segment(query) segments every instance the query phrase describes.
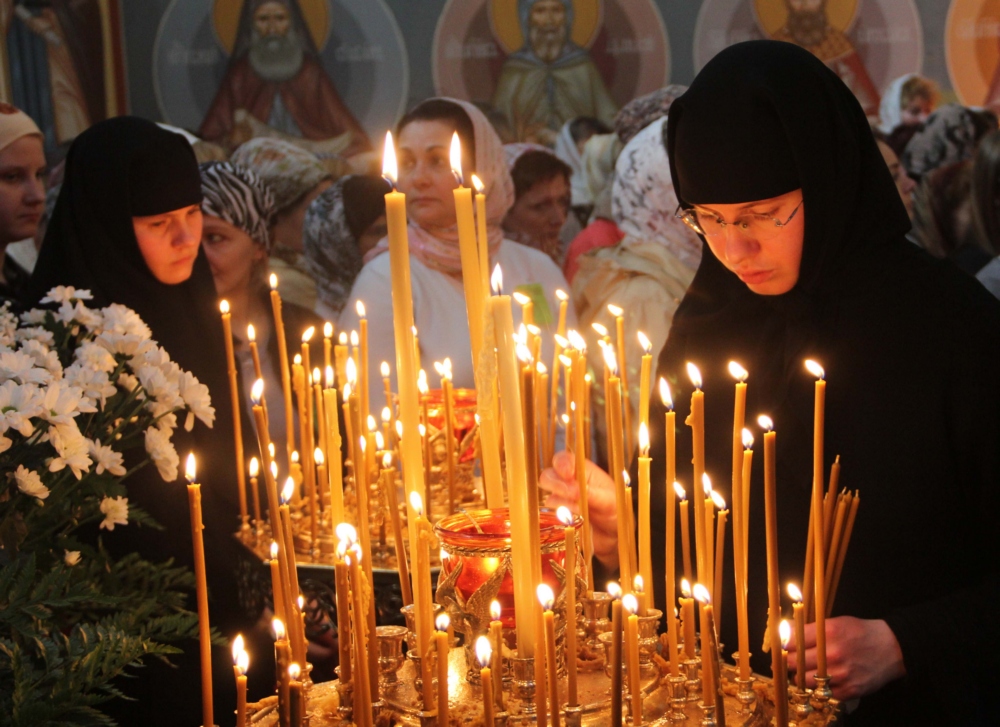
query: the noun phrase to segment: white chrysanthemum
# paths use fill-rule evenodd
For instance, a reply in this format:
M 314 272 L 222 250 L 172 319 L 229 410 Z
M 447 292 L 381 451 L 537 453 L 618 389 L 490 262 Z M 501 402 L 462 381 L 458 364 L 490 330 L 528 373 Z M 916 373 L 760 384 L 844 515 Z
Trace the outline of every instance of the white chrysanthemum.
M 47 498 L 50 493 L 49 489 L 43 484 L 41 479 L 37 472 L 28 469 L 22 465 L 19 464 L 13 475 L 19 490 L 24 493 L 40 500 Z
M 55 319 L 67 325 L 74 322 L 79 323 L 85 326 L 91 330 L 102 322 L 102 316 L 98 312 L 88 308 L 80 301 L 73 303 L 66 301 L 61 303 L 58 309 L 55 313 Z
M 100 512 L 105 515 L 104 520 L 100 523 L 99 528 L 113 531 L 116 525 L 127 525 L 128 521 L 128 499 L 120 496 L 115 498 L 105 497 L 100 504 Z
M 44 323 L 46 316 L 50 311 L 36 308 L 21 314 L 20 319 L 23 323 L 34 325 L 40 325 Z
M 211 399 L 208 387 L 200 383 L 196 377 L 189 372 L 183 371 L 178 380 L 180 394 L 185 403 L 195 416 L 210 428 L 214 426 L 215 410 L 211 405 Z
M 52 332 L 40 326 L 29 326 L 17 330 L 15 336 L 16 340 L 21 341 L 36 341 L 48 347 L 54 344 L 54 336 Z
M 178 475 L 179 457 L 170 439 L 170 434 L 156 427 L 148 427 L 145 433 L 145 447 L 147 452 L 156 466 L 163 480 L 167 482 L 172 482 L 176 480 Z
M 48 303 L 57 303 L 70 302 L 80 300 L 91 300 L 93 297 L 90 290 L 84 289 L 77 289 L 72 286 L 56 286 L 50 290 L 39 302 L 43 304 Z
M 84 472 L 88 471 L 92 463 L 88 453 L 88 440 L 80 433 L 75 424 L 71 422 L 70 424 L 59 424 L 50 428 L 47 434 L 47 438 L 57 452 L 57 456 L 48 462 L 48 466 L 50 473 L 60 471 L 68 466 L 78 481 Z
M 124 334 L 112 332 L 103 332 L 95 339 L 95 343 L 105 348 L 113 355 L 120 355 L 130 358 L 139 356 L 157 345 L 147 338 L 137 334 Z
M 75 362 L 82 366 L 107 373 L 113 372 L 117 365 L 115 359 L 107 349 L 99 345 L 92 342 L 84 342 L 75 352 Z
M 39 384 L 45 384 L 52 380 L 52 374 L 45 369 L 36 367 L 34 359 L 30 355 L 16 351 L 7 350 L 0 352 L 0 381 L 14 380 L 22 384 L 32 383 Z
M 12 428 L 28 438 L 34 431 L 34 425 L 30 420 L 42 412 L 41 399 L 38 389 L 33 385 L 25 385 L 19 384 L 14 381 L 7 381 L 0 385 L 0 433 Z
M 65 370 L 65 382 L 80 389 L 83 394 L 81 410 L 85 407 L 93 408 L 99 402 L 102 408 L 106 403 L 107 398 L 114 396 L 117 392 L 117 388 L 110 381 L 105 372 L 81 365 L 79 362 L 72 365 Z
M 74 551 L 64 550 L 64 561 L 66 565 L 71 567 L 76 565 L 80 562 L 81 556 L 81 551 Z
M 156 420 L 156 427 L 169 435 L 173 435 L 172 434 L 177 425 L 177 416 L 172 412 L 164 415 Z
M 62 366 L 57 351 L 50 350 L 48 346 L 37 340 L 33 339 L 24 341 L 20 349 L 21 353 L 29 355 L 33 360 L 37 366 L 46 370 L 57 380 L 62 378 Z
M 117 385 L 125 391 L 130 394 L 138 388 L 139 390 L 136 397 L 139 401 L 146 399 L 138 379 L 134 375 L 123 372 L 118 377 Z
M 61 381 L 55 381 L 43 390 L 41 402 L 42 411 L 40 415 L 43 419 L 53 424 L 71 424 L 73 419 L 82 411 L 88 411 L 86 407 L 81 406 L 82 391 L 78 387 L 69 385 Z M 90 407 L 89 411 L 95 411 L 94 407 Z
M 99 475 L 106 471 L 115 476 L 122 476 L 126 474 L 126 470 L 123 465 L 123 455 L 117 452 L 107 445 L 104 445 L 97 441 L 88 439 L 87 442 L 89 455 L 96 466 L 95 472 Z
M 102 332 L 124 335 L 134 335 L 144 339 L 150 339 L 151 331 L 136 312 L 126 306 L 119 304 L 112 304 L 100 310 L 103 319 L 100 326 Z
M 147 395 L 155 398 L 171 408 L 178 408 L 184 404 L 177 387 L 169 383 L 161 368 L 148 365 L 140 365 L 135 372 Z

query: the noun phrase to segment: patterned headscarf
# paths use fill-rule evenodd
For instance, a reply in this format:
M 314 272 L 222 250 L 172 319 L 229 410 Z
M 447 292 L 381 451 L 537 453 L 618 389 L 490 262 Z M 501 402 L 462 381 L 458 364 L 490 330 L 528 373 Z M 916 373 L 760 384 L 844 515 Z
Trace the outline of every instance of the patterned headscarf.
M 282 212 L 295 204 L 318 184 L 330 175 L 315 155 L 287 141 L 271 138 L 255 138 L 239 146 L 230 158 L 233 163 L 254 171 L 272 191 L 277 213 Z
M 643 129 L 655 120 L 666 116 L 672 103 L 687 90 L 687 86 L 676 84 L 671 84 L 662 88 L 635 99 L 626 104 L 617 114 L 614 121 L 614 129 L 623 145 L 628 143 Z
M 337 313 L 341 311 L 347 301 L 355 279 L 363 266 L 363 261 L 357 240 L 352 233 L 346 217 L 344 198 L 344 185 L 353 176 L 348 176 L 340 179 L 316 198 L 309 206 L 304 219 L 303 232 L 304 254 L 308 271 L 316 283 L 318 300 Z
M 229 162 L 208 162 L 200 166 L 203 196 L 202 209 L 204 213 L 221 219 L 247 233 L 254 242 L 270 252 L 271 240 L 269 231 L 275 212 L 274 198 L 270 190 L 254 172 Z
M 567 121 L 561 128 L 555 143 L 554 151 L 557 157 L 569 166 L 572 171 L 570 182 L 571 190 L 571 206 L 587 206 L 593 202 L 588 191 L 581 152 L 572 136 L 571 125 L 572 121 Z
M 674 188 L 662 135 L 666 117 L 655 121 L 640 132 L 625 146 L 616 164 L 612 195 L 613 219 L 626 236 L 659 242 L 669 249 L 687 267 L 696 271 L 701 259 L 702 244 L 698 236 L 674 215 L 678 202 Z
M 588 190 L 594 204 L 594 208 L 591 214 L 591 220 L 597 217 L 610 219 L 612 212 L 611 206 L 612 184 L 614 177 L 616 160 L 624 147 L 616 134 L 595 134 L 585 144 L 582 157 L 584 172 Z
M 461 106 L 473 124 L 475 151 L 475 173 L 486 188 L 486 210 L 489 254 L 492 259 L 503 239 L 502 220 L 514 202 L 514 186 L 508 169 L 502 142 L 486 116 L 473 104 L 456 99 L 443 97 L 439 99 Z M 446 228 L 422 228 L 411 219 L 408 227 L 410 252 L 428 267 L 456 277 L 461 275 L 461 266 L 457 222 Z M 388 239 L 384 239 L 365 255 L 365 263 L 388 248 Z
M 906 146 L 901 158 L 902 165 L 911 176 L 919 177 L 941 167 L 971 158 L 975 150 L 979 136 L 972 110 L 956 104 L 948 104 L 937 109 L 927 120 L 923 128 L 914 134 Z

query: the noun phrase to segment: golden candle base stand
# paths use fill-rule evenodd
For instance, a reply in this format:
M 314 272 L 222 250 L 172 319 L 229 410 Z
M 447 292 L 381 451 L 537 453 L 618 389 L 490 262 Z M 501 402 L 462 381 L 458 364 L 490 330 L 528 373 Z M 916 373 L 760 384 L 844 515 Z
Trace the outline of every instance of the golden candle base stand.
M 736 677 L 734 680 L 737 686 L 737 690 L 736 697 L 742 707 L 742 713 L 748 715 L 752 713 L 754 704 L 757 698 L 753 686 L 755 681 L 753 675 L 745 680 Z
M 830 676 L 817 676 L 815 677 L 816 685 L 812 692 L 812 705 L 815 711 L 820 712 L 825 712 L 829 704 L 832 700 L 832 692 L 829 686 Z
M 697 659 L 683 661 L 683 668 L 686 679 L 685 685 L 687 701 L 699 703 L 702 697 L 701 691 L 700 666 L 701 662 Z
M 790 707 L 790 714 L 795 724 L 801 724 L 812 714 L 813 709 L 810 703 L 811 694 L 811 690 L 800 690 L 794 686 L 789 689 Z
M 717 724 L 715 715 L 716 709 L 716 705 L 702 702 L 701 707 L 703 715 L 701 722 L 702 727 L 716 727 Z
M 674 724 L 688 720 L 687 715 L 684 710 L 687 702 L 686 683 L 686 677 L 682 675 L 676 676 L 667 676 L 669 691 L 671 708 L 666 718 L 670 724 Z

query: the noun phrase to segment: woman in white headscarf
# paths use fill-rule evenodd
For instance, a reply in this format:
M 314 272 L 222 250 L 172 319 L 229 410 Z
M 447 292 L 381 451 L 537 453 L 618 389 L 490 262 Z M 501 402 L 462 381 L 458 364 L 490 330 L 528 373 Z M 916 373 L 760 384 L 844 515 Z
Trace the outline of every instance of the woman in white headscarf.
M 923 123 L 936 107 L 938 94 L 936 86 L 932 81 L 915 73 L 908 73 L 893 80 L 882 95 L 879 112 L 879 130 L 887 136 L 900 125 L 913 126 Z
M 467 180 L 474 171 L 486 187 L 486 209 L 490 266 L 501 264 L 506 292 L 520 291 L 533 299 L 535 324 L 541 328 L 544 360 L 552 360 L 559 302 L 555 290 L 567 287 L 559 269 L 546 254 L 504 238 L 501 222 L 514 201 L 514 189 L 501 141 L 485 116 L 473 104 L 453 99 L 436 98 L 420 103 L 398 123 L 396 137 L 400 171 L 397 188 L 406 194 L 414 316 L 419 336 L 420 366 L 433 373 L 432 363 L 448 357 L 452 360 L 454 386 L 474 388 L 474 375 L 462 274 L 453 191 L 456 185 L 448 157 L 452 135 L 457 132 L 463 147 L 463 169 Z M 363 301 L 369 322 L 369 381 L 373 382 L 370 393 L 372 402 L 382 400 L 380 362 L 395 362 L 390 270 L 387 240 L 382 240 L 368 255 L 339 319 L 339 331 L 358 329 L 357 302 Z M 514 324 L 520 323 L 521 307 L 515 305 Z

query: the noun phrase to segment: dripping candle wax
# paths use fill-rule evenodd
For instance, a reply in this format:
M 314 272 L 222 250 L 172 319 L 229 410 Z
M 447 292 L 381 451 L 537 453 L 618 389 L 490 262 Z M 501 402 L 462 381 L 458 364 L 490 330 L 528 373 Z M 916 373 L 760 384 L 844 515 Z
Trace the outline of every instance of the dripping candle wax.
M 691 397 L 690 412 L 687 422 L 692 431 L 693 466 L 695 488 L 702 483 L 705 465 L 704 454 L 704 394 L 701 389 L 702 385 L 702 377 L 697 367 L 689 362 L 687 366 L 688 375 L 694 387 Z M 705 520 L 703 499 L 693 493 L 695 536 L 695 556 L 697 579 L 702 582 L 707 582 L 708 568 L 705 562 L 706 548 Z

